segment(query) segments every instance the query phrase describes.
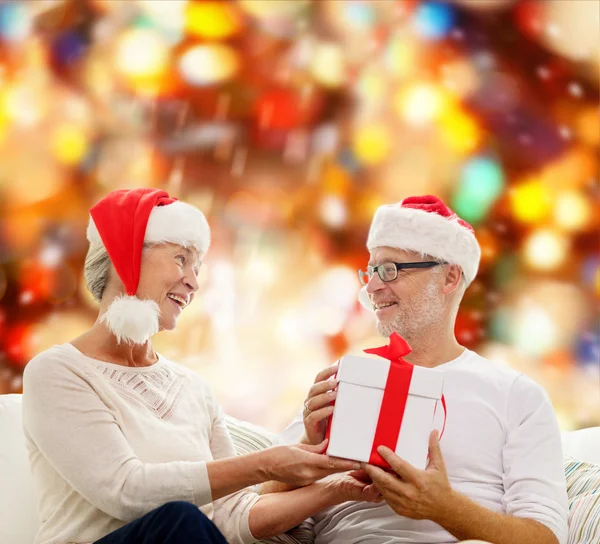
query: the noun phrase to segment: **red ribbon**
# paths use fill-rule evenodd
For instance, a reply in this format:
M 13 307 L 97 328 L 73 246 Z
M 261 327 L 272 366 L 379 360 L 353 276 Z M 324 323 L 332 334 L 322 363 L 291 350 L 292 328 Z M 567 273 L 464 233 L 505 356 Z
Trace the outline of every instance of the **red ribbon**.
M 414 366 L 402 358 L 412 351 L 407 342 L 394 331 L 389 338 L 389 345 L 363 350 L 367 353 L 374 354 L 390 360 L 390 367 L 387 379 L 370 456 L 369 463 L 386 468 L 390 468 L 389 464 L 378 454 L 377 448 L 383 445 L 395 451 L 401 427 L 413 372 Z

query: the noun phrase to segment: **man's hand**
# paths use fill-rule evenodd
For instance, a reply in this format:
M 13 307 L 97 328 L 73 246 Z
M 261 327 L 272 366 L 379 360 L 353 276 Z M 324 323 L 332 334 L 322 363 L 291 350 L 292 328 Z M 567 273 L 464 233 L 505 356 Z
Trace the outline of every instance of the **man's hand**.
M 333 406 L 330 404 L 335 400 L 337 381 L 333 377 L 337 371 L 338 365 L 334 364 L 318 373 L 309 391 L 304 404 L 303 417 L 305 432 L 302 443 L 315 445 L 320 443 L 324 440 L 327 419 L 333 412 Z
M 452 503 L 453 492 L 448 479 L 444 462 L 439 444 L 438 431 L 433 431 L 430 436 L 429 445 L 429 455 L 430 459 L 427 467 L 424 471 L 417 469 L 399 457 L 387 447 L 380 446 L 377 452 L 389 463 L 396 475 L 391 474 L 378 467 L 368 464 L 364 464 L 364 469 L 371 478 L 387 503 L 395 512 L 402 516 L 418 520 L 425 519 L 435 521 L 446 514 Z
M 492 511 L 451 488 L 439 444 L 438 431 L 432 431 L 429 443 L 429 462 L 425 471 L 417 469 L 397 456 L 388 448 L 382 447 L 378 448 L 379 453 L 390 465 L 397 475 L 393 475 L 375 466 L 364 464 L 364 469 L 369 475 L 389 506 L 398 514 L 413 519 L 428 519 L 438 524 L 459 540 L 478 539 L 496 544 L 558 544 L 558 539 L 550 529 L 538 521 Z

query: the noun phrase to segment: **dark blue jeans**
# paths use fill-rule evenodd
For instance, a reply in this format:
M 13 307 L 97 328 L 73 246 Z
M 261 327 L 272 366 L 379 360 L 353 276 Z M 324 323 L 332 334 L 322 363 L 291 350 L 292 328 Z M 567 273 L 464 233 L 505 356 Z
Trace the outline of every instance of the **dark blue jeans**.
M 226 540 L 215 525 L 192 503 L 180 501 L 167 503 L 122 527 L 99 540 L 94 544 L 227 544 Z

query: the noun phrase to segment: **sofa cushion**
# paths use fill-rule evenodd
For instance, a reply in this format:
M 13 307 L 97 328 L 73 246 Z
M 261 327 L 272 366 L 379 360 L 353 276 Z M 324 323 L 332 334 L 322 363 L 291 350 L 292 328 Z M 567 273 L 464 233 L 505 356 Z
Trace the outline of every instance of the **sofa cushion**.
M 30 472 L 22 427 L 21 406 L 21 395 L 0 395 L 0 542 L 14 544 L 32 544 L 39 524 L 34 498 L 33 483 Z
M 238 455 L 250 453 L 262 450 L 270 447 L 279 442 L 277 435 L 265 429 L 248 422 L 242 421 L 230 416 L 225 416 L 225 422 L 233 442 Z
M 580 460 L 600 465 L 600 427 L 597 426 L 573 431 L 565 431 L 561 432 L 563 452 L 566 457 L 571 457 Z
M 600 542 L 600 466 L 595 464 L 569 458 L 565 462 L 565 471 L 569 504 L 569 537 L 568 544 L 586 544 Z

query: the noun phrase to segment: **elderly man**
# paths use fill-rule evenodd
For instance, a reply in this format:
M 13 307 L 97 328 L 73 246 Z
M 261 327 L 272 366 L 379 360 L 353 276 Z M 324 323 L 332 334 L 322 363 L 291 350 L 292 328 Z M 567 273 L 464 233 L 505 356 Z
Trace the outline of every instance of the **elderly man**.
M 375 312 L 379 333 L 386 337 L 396 330 L 413 347 L 408 362 L 442 371 L 449 419 L 441 442 L 435 430 L 430 437 L 430 460 L 426 470 L 418 470 L 383 446 L 378 450 L 395 471 L 393 475 L 371 465 L 363 466 L 386 500 L 378 505 L 351 501 L 326 509 L 314 517 L 317 543 L 447 543 L 468 539 L 481 539 L 497 544 L 566 544 L 568 511 L 559 429 L 548 397 L 541 387 L 523 374 L 493 363 L 459 344 L 454 334 L 455 320 L 462 296 L 477 272 L 481 252 L 472 228 L 435 196 L 409 197 L 397 204 L 383 206 L 376 211 L 367 241 L 370 257 L 367 269 L 358 271 L 362 283 L 361 302 Z M 331 401 L 335 399 L 335 365 L 319 373 L 310 391 L 302 414 L 283 432 L 284 441 L 317 444 L 323 439 L 326 419 L 332 412 Z

